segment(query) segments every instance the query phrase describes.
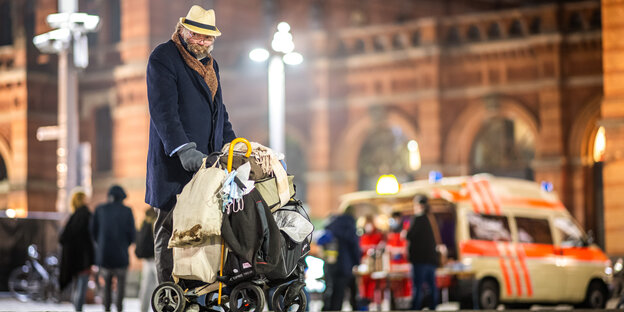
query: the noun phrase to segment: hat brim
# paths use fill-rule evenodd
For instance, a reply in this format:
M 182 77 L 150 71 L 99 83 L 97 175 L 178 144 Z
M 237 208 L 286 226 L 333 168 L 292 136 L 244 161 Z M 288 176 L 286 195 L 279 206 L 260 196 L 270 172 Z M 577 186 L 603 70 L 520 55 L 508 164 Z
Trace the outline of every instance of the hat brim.
M 193 32 L 204 35 L 214 36 L 216 37 L 221 35 L 221 33 L 215 25 L 215 30 L 211 30 L 202 28 L 185 23 L 185 18 L 181 17 L 179 21 L 180 21 L 181 25 L 185 27 L 187 29 Z

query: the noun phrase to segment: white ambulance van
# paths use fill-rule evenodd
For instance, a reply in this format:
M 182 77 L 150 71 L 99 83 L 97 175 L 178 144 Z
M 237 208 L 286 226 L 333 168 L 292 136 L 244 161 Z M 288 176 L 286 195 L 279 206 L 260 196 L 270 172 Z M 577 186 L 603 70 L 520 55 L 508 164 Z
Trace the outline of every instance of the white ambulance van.
M 447 250 L 447 262 L 437 272 L 438 280 L 443 292 L 443 298 L 460 302 L 464 308 L 496 309 L 500 303 L 510 306 L 521 306 L 536 303 L 552 304 L 568 303 L 590 308 L 604 308 L 608 297 L 608 286 L 611 276 L 610 261 L 600 248 L 594 245 L 553 192 L 545 191 L 537 182 L 486 175 L 443 178 L 433 183 L 426 180 L 402 184 L 397 194 L 380 195 L 373 191 L 365 191 L 346 194 L 342 197 L 341 209 L 353 204 L 359 216 L 367 214 L 388 215 L 396 211 L 402 211 L 405 219 L 409 219 L 413 209 L 412 199 L 419 194 L 427 196 L 440 233 L 440 237 Z M 392 271 L 392 266 L 384 269 Z

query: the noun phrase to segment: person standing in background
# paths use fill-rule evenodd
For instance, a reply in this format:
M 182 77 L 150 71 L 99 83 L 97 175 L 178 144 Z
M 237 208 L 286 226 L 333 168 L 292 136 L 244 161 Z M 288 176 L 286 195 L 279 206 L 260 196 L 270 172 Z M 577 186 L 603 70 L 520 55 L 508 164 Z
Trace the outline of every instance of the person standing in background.
M 412 278 L 413 282 L 412 305 L 412 310 L 421 310 L 423 284 L 427 284 L 429 290 L 432 298 L 429 307 L 430 310 L 435 310 L 438 300 L 438 290 L 435 277 L 435 271 L 439 264 L 439 257 L 436 250 L 436 237 L 429 216 L 429 205 L 425 196 L 416 196 L 413 201 L 415 215 L 411 222 L 410 227 L 407 233 L 409 262 L 410 261 L 412 265 Z
M 341 311 L 344 298 L 345 291 L 353 275 L 353 268 L 360 264 L 361 253 L 354 215 L 353 206 L 348 206 L 342 215 L 337 216 L 326 226 L 326 231 L 330 231 L 337 241 L 338 245 L 338 253 L 336 262 L 332 265 L 327 265 L 324 267 L 325 271 L 325 276 L 330 278 L 326 280 L 327 283 L 324 295 L 324 302 L 323 311 Z
M 123 301 L 125 290 L 126 275 L 129 262 L 128 248 L 134 241 L 136 233 L 133 214 L 131 209 L 123 204 L 123 200 L 127 197 L 125 191 L 120 186 L 114 185 L 109 189 L 108 196 L 108 202 L 97 207 L 94 214 L 91 230 L 96 246 L 96 264 L 100 269 L 100 273 L 103 277 L 105 282 L 103 303 L 106 311 L 110 311 L 112 301 L 111 297 L 113 278 L 117 280 L 117 290 L 115 303 L 118 312 L 123 311 Z
M 87 197 L 84 192 L 78 191 L 73 194 L 71 201 L 71 207 L 73 212 L 59 237 L 59 241 L 62 247 L 62 251 L 59 282 L 62 290 L 73 281 L 72 303 L 76 311 L 81 311 L 85 302 L 85 296 L 91 271 L 91 267 L 94 263 L 94 247 L 89 228 L 91 220 L 92 214 L 87 205 Z
M 150 207 L 148 207 L 145 214 L 145 217 L 137 234 L 135 246 L 135 255 L 142 260 L 142 270 L 139 294 L 140 304 L 140 308 L 142 312 L 151 311 L 151 296 L 157 285 L 157 279 L 156 268 L 154 260 L 154 234 L 153 236 L 154 225 L 156 218 L 156 212 Z

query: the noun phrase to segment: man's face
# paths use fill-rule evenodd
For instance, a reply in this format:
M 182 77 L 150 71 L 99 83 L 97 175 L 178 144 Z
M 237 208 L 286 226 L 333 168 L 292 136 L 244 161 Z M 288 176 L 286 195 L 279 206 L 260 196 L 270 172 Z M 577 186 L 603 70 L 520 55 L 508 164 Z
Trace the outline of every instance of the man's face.
M 200 59 L 205 57 L 209 55 L 213 48 L 215 37 L 207 35 L 199 34 L 185 29 L 183 36 L 188 46 L 189 50 L 195 54 Z

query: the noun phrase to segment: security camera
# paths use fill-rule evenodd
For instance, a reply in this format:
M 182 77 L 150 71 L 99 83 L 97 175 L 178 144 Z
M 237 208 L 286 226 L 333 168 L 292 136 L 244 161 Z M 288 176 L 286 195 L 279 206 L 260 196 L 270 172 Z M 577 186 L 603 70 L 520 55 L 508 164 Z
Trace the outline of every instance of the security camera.
M 41 52 L 46 53 L 58 53 L 68 47 L 71 39 L 71 32 L 67 29 L 56 29 L 44 34 L 38 35 L 33 38 L 33 43 Z

